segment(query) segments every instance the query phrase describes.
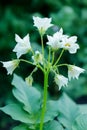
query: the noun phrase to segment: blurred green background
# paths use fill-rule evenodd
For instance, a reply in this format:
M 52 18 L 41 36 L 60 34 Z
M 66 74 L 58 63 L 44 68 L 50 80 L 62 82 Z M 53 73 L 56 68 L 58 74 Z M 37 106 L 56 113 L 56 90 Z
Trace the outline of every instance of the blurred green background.
M 32 45 L 35 49 L 39 49 L 41 48 L 39 35 L 36 29 L 36 28 L 33 27 L 33 23 L 32 16 L 52 17 L 53 21 L 51 22 L 56 25 L 52 28 L 48 30 L 48 34 L 52 34 L 62 27 L 64 29 L 64 33 L 71 35 L 77 35 L 78 37 L 78 44 L 80 45 L 80 49 L 79 49 L 77 54 L 71 55 L 67 52 L 64 56 L 63 58 L 63 62 L 67 62 L 82 67 L 86 69 L 85 74 L 81 75 L 78 81 L 77 80 L 73 80 L 69 83 L 69 87 L 65 88 L 64 91 L 66 91 L 70 97 L 74 99 L 77 103 L 87 103 L 87 0 L 75 0 L 77 1 L 71 0 L 0 0 L 0 61 L 6 61 L 11 60 L 16 58 L 16 55 L 12 51 L 16 43 L 14 39 L 16 33 L 22 37 L 23 37 L 28 33 L 30 34 L 30 38 Z M 0 65 L 0 106 L 2 106 L 6 104 L 10 100 L 11 96 L 11 91 L 13 86 L 11 86 L 12 76 L 8 76 L 7 77 L 5 68 L 3 68 L 1 62 Z M 0 112 L 0 130 L 11 130 L 12 127 L 18 123 L 13 121 L 12 120 L 12 119 L 6 115 L 4 113 Z M 29 73 L 33 69 L 31 66 L 21 63 L 22 66 L 21 66 L 14 71 L 19 75 L 22 75 L 22 77 L 27 77 Z M 57 89 L 51 85 L 50 93 L 55 95 L 56 94 L 58 94 Z M 30 55 L 24 55 L 23 58 L 30 58 Z M 34 75 L 39 78 L 37 79 L 38 83 L 40 78 L 38 74 Z M 55 88 L 54 93 L 51 93 L 51 90 L 52 92 Z M 46 37 L 45 40 L 46 42 Z

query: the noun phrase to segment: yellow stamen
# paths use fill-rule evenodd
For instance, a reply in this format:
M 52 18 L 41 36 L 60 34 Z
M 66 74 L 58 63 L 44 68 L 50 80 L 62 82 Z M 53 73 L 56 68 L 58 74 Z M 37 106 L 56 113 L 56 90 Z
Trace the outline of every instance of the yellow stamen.
M 66 43 L 65 46 L 70 47 L 70 44 L 68 43 Z

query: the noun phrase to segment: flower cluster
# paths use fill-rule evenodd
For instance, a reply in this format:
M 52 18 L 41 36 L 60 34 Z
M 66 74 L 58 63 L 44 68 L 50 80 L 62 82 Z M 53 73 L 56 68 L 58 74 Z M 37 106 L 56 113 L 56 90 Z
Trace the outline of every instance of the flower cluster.
M 47 36 L 48 40 L 47 44 L 51 46 L 53 50 L 58 50 L 56 49 L 62 48 L 66 50 L 67 50 L 72 54 L 76 53 L 77 49 L 79 49 L 79 45 L 77 43 L 76 45 L 77 37 L 75 36 L 70 37 L 67 35 L 63 35 L 63 29 L 62 28 L 52 36 L 47 35 L 49 36 Z
M 12 74 L 16 67 L 19 65 L 20 61 L 23 61 L 33 65 L 37 68 L 41 69 L 45 74 L 46 70 L 48 73 L 51 71 L 55 73 L 55 77 L 54 80 L 59 87 L 59 91 L 60 90 L 62 86 L 67 86 L 68 80 L 68 79 L 71 80 L 71 78 L 75 78 L 78 79 L 79 75 L 85 71 L 85 70 L 81 68 L 74 65 L 70 65 L 65 63 L 63 64 L 59 64 L 59 61 L 63 53 L 63 52 L 67 50 L 69 53 L 73 54 L 77 52 L 77 49 L 79 49 L 79 45 L 77 43 L 77 37 L 75 36 L 71 36 L 71 37 L 67 35 L 63 34 L 63 29 L 61 28 L 60 30 L 53 34 L 53 36 L 47 35 L 47 37 L 48 41 L 46 43 L 50 49 L 49 50 L 48 58 L 46 59 L 44 55 L 44 51 L 43 36 L 46 32 L 49 27 L 53 26 L 53 24 L 51 24 L 51 18 L 45 18 L 33 17 L 34 22 L 34 26 L 37 27 L 37 28 L 39 32 L 41 37 L 42 47 L 42 52 L 40 52 L 37 50 L 34 52 L 32 47 L 31 46 L 29 34 L 26 35 L 23 39 L 21 38 L 16 34 L 15 36 L 15 40 L 17 43 L 14 49 L 13 48 L 13 52 L 16 52 L 17 58 L 17 59 L 11 61 L 3 62 L 2 62 L 4 67 L 7 69 L 8 73 L 8 74 Z M 61 66 L 66 66 L 68 69 L 68 78 L 67 78 L 59 73 L 59 69 L 57 69 Z M 32 61 L 27 61 L 23 59 L 20 59 L 20 57 L 28 52 L 32 52 L 32 58 L 31 56 Z M 60 49 L 62 50 L 61 53 L 58 58 L 56 62 L 55 63 L 54 57 L 55 59 L 55 51 L 58 51 Z M 33 72 L 31 75 L 26 78 L 26 82 L 32 84 L 33 80 L 32 76 Z
M 67 65 L 68 69 L 68 78 L 66 78 L 65 76 L 58 74 L 55 75 L 55 81 L 58 86 L 59 86 L 59 90 L 60 90 L 62 86 L 67 86 L 68 82 L 68 79 L 71 80 L 71 78 L 75 79 L 74 78 L 78 79 L 79 75 L 85 71 L 85 70 L 81 68 L 74 65 Z

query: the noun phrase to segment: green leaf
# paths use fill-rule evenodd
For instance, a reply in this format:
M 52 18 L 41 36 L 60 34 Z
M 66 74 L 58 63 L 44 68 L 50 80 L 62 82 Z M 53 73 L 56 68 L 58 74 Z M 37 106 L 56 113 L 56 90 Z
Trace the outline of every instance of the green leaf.
M 56 107 L 57 107 L 59 112 L 58 119 L 61 124 L 63 124 L 64 127 L 68 129 L 71 129 L 71 127 L 75 119 L 79 114 L 79 109 L 77 105 L 64 93 L 63 94 L 60 98 L 57 104 L 56 103 Z
M 6 106 L 1 108 L 0 109 L 1 110 L 12 117 L 15 121 L 16 120 L 26 123 L 34 123 L 34 120 L 32 120 L 30 115 L 28 114 L 30 113 L 28 113 L 22 109 L 22 107 L 18 104 L 10 104 Z
M 26 82 L 23 81 L 23 79 L 16 75 L 15 74 L 12 82 L 12 83 L 15 87 L 13 90 L 13 94 L 17 100 L 24 104 L 24 110 L 25 110 L 30 113 L 33 113 L 34 114 L 38 112 L 40 108 L 40 103 L 41 95 L 39 91 L 35 88 L 30 86 L 31 87 L 27 86 Z
M 87 114 L 87 105 L 86 104 L 84 105 L 78 105 L 79 107 L 80 113 L 83 114 Z
M 72 130 L 87 130 L 87 114 L 83 114 L 79 116 L 78 116 L 75 121 L 72 127 Z
M 49 121 L 52 121 L 58 114 L 58 108 L 56 107 L 56 103 L 58 102 L 50 100 L 48 101 L 47 101 L 45 115 L 44 120 L 44 124 L 45 123 Z M 40 123 L 41 117 L 42 108 L 39 112 L 37 123 Z
M 56 101 L 52 100 L 48 100 L 46 106 L 45 116 L 44 119 L 44 123 L 50 121 L 51 121 L 56 117 L 58 116 L 59 110 L 58 112 L 58 107 L 56 107 L 57 102 L 58 104 L 58 100 Z M 41 112 L 43 111 L 40 111 L 38 121 L 36 122 L 40 123 Z
M 58 114 L 58 108 L 56 107 L 57 101 L 56 101 L 51 100 L 47 101 L 46 111 L 44 121 L 45 122 L 53 120 Z
M 52 120 L 54 121 L 49 122 L 44 125 L 44 130 L 64 130 L 60 123 L 58 121 Z
M 11 130 L 31 130 L 27 127 L 28 126 L 23 124 L 18 126 L 17 126 Z
M 37 130 L 33 127 L 31 126 L 29 126 L 26 124 L 22 124 L 20 125 L 15 127 L 11 130 Z

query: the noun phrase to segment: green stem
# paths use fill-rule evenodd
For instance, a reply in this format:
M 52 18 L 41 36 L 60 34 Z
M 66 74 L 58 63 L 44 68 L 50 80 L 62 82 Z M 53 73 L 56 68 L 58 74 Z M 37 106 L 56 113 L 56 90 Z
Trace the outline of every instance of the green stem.
M 52 65 L 54 62 L 54 58 L 55 52 L 53 52 L 52 55 Z
M 48 81 L 48 77 L 49 73 L 50 72 L 46 71 L 44 73 L 44 92 L 43 103 L 42 110 L 41 117 L 40 130 L 43 130 L 44 119 L 46 108 L 47 95 Z
M 33 63 L 27 60 L 21 59 L 20 60 L 20 61 L 25 62 L 29 64 L 34 65 Z
M 27 63 L 35 66 L 35 64 L 32 63 L 32 62 L 22 59 L 20 59 L 20 61 L 25 62 Z M 38 63 L 36 66 L 44 72 L 44 70 Z
M 57 60 L 54 65 L 55 66 L 59 61 L 63 54 L 64 50 L 65 49 L 63 49 L 60 54 Z
M 34 56 L 34 53 L 33 48 L 31 51 Z
M 49 50 L 48 61 L 50 64 L 50 58 L 51 52 L 51 48 L 49 46 Z
M 39 64 L 37 64 L 37 67 L 41 70 L 42 70 L 43 73 L 44 71 L 43 67 Z
M 42 49 L 43 58 L 44 56 L 44 50 L 43 39 L 43 35 L 41 35 L 41 39 Z
M 68 66 L 68 64 L 59 64 L 61 65 L 57 65 L 57 67 Z
M 37 67 L 35 67 L 32 72 L 31 72 L 29 76 L 31 75 L 32 77 L 33 73 L 35 73 L 37 71 Z

